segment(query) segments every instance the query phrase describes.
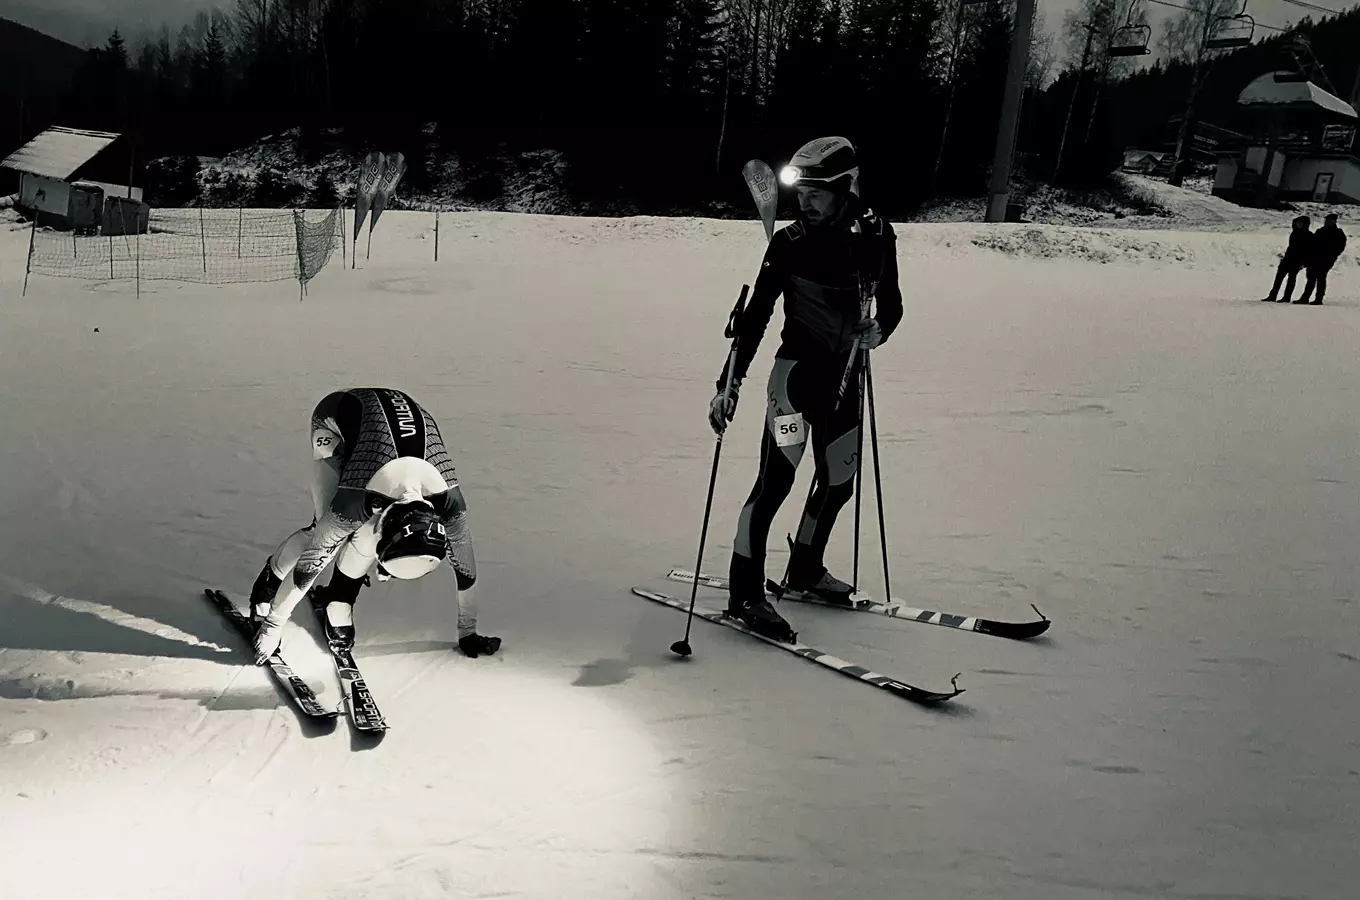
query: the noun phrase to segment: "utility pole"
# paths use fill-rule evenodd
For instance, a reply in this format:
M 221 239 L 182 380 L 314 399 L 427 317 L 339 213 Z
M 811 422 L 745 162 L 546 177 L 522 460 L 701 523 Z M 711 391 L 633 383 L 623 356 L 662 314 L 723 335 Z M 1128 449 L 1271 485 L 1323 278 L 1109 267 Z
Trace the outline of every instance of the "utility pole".
M 1036 0 L 1018 0 L 1016 19 L 1010 48 L 1006 86 L 993 163 L 986 222 L 1004 222 L 1008 203 L 1011 163 L 1017 136 L 1020 110 L 1027 73 L 1031 32 L 1035 10 Z

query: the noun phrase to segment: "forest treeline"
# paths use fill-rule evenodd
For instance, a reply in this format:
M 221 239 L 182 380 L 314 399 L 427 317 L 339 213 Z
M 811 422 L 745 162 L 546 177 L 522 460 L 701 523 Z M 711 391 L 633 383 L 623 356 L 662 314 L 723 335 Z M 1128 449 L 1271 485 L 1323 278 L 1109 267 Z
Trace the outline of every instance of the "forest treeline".
M 753 155 L 776 162 L 812 136 L 843 133 L 861 147 L 865 185 L 880 208 L 903 211 L 932 196 L 975 196 L 984 192 L 995 140 L 1015 11 L 1014 0 L 652 0 L 239 0 L 174 33 L 111 37 L 105 46 L 89 51 L 62 113 L 67 123 L 128 133 L 143 160 L 176 155 L 220 156 L 268 135 L 299 127 L 305 149 L 332 146 L 338 133 L 350 148 L 402 149 L 408 160 L 407 186 L 420 191 L 437 175 L 428 147 L 457 152 L 466 166 L 509 153 L 551 148 L 568 161 L 568 190 L 577 197 L 627 196 L 641 213 L 691 208 L 740 196 L 739 166 Z M 1036 21 L 1020 131 L 1018 164 L 1033 179 L 1097 183 L 1130 146 L 1165 150 L 1167 122 L 1182 113 L 1199 65 L 1198 119 L 1233 128 L 1235 96 L 1248 80 L 1280 63 L 1281 36 L 1226 54 L 1196 56 L 1193 40 L 1168 28 L 1153 41 L 1168 61 L 1134 73 L 1130 59 L 1110 57 L 1105 49 L 1145 15 L 1127 0 L 1090 0 L 1059 27 L 1058 47 Z M 1360 10 L 1298 26 L 1345 95 L 1360 63 Z M 1187 0 L 1186 23 L 1217 17 L 1225 0 Z

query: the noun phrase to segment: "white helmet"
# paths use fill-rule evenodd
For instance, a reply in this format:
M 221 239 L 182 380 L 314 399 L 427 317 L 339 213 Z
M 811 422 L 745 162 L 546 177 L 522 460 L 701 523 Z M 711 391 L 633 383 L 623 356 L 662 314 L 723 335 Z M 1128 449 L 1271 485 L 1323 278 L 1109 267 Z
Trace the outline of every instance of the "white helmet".
M 847 138 L 832 136 L 810 141 L 798 150 L 781 173 L 781 181 L 788 186 L 804 184 L 828 188 L 839 193 L 846 192 L 859 196 L 859 169 L 856 150 Z
M 377 548 L 379 572 L 398 579 L 409 580 L 420 578 L 437 568 L 447 555 L 446 530 L 430 502 L 422 499 L 397 501 L 383 511 L 378 524 L 379 540 Z

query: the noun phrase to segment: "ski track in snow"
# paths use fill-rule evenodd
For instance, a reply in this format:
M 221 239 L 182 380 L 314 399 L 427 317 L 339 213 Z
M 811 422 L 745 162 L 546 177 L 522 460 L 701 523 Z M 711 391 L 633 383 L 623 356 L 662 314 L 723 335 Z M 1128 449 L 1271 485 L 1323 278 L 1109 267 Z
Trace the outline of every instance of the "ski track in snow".
M 199 286 L 84 283 L 35 276 L 20 300 L 27 231 L 0 232 L 0 689 L 0 900 L 296 897 L 1001 898 L 1005 900 L 1332 900 L 1354 892 L 1360 801 L 1356 576 L 1360 272 L 1347 254 L 1320 309 L 1261 304 L 1286 234 L 963 225 L 900 225 L 906 318 L 874 360 L 893 595 L 916 607 L 1015 620 L 1037 605 L 1055 625 L 1029 644 L 788 603 L 802 640 L 872 669 L 935 688 L 959 670 L 967 691 L 942 710 L 925 710 L 699 620 L 690 661 L 669 654 L 685 617 L 629 594 L 631 584 L 681 594 L 664 573 L 693 564 L 713 446 L 705 409 L 727 348 L 721 332 L 740 285 L 754 278 L 764 239 L 757 222 L 445 214 L 438 265 L 431 261 L 432 216 L 389 211 L 356 271 L 332 262 L 299 303 L 296 285 Z M 311 406 L 330 389 L 385 384 L 409 390 L 438 416 L 469 501 L 479 560 L 482 631 L 506 639 L 500 655 L 471 661 L 457 652 L 450 575 L 364 591 L 357 658 L 393 730 L 377 741 L 301 718 L 200 591 L 218 585 L 239 603 L 272 546 L 309 518 L 307 426 Z M 758 460 L 760 394 L 783 320 L 775 313 L 725 448 L 703 568 L 722 572 Z M 289 661 L 330 707 L 339 699 L 332 665 L 304 608 L 284 641 Z M 866 470 L 860 583 L 882 595 L 876 504 Z M 806 463 L 771 533 L 770 573 L 777 572 L 811 474 Z M 853 504 L 844 509 L 827 560 L 844 577 L 851 573 Z

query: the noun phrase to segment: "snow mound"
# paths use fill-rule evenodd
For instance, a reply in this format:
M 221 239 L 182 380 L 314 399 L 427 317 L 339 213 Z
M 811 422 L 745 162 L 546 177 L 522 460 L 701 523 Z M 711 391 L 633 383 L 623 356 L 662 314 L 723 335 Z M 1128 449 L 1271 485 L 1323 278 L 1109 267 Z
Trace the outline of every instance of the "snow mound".
M 1175 227 L 1229 231 L 1248 231 L 1282 227 L 1287 230 L 1296 215 L 1308 215 L 1319 222 L 1326 214 L 1337 210 L 1336 206 L 1329 204 L 1295 202 L 1283 205 L 1282 209 L 1262 209 L 1242 206 L 1212 195 L 1212 178 L 1187 179 L 1181 188 L 1151 177 L 1121 173 L 1116 177 L 1125 183 L 1130 191 L 1139 193 L 1167 211 Z M 1162 219 L 1155 227 L 1167 227 L 1167 219 Z

